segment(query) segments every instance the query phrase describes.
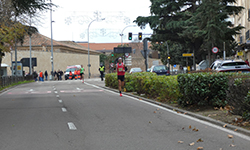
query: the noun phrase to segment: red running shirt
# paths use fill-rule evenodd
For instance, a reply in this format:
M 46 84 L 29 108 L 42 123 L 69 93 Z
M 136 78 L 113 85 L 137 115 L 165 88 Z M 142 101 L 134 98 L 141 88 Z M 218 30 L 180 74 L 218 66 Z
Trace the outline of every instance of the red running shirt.
M 125 75 L 125 68 L 123 63 L 119 64 L 118 62 L 117 65 L 117 75 Z

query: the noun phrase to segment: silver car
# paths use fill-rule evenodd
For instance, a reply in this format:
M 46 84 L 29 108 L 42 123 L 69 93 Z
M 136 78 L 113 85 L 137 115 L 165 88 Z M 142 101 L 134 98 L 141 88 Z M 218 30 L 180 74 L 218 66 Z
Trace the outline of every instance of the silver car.
M 218 72 L 237 72 L 248 73 L 250 72 L 250 68 L 244 61 L 240 60 L 216 60 L 215 63 L 214 61 L 210 67 L 210 69 L 214 70 Z
M 140 68 L 131 68 L 129 73 L 142 72 L 142 69 Z

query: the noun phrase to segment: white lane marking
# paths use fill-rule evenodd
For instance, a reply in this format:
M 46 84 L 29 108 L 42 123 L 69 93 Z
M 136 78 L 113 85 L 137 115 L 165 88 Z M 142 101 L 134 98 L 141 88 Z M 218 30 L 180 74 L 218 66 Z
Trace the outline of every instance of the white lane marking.
M 60 104 L 61 102 L 62 104 L 62 100 L 58 100 Z
M 64 112 L 67 112 L 67 109 L 66 108 L 62 108 L 63 113 Z
M 75 127 L 74 123 L 70 122 L 68 122 L 68 126 L 70 130 L 77 130 L 76 125 Z
M 169 109 L 162 106 L 157 105 L 146 101 L 140 100 L 137 98 L 126 95 L 123 95 L 123 97 L 125 97 L 141 102 L 145 103 L 152 106 L 157 107 L 164 110 L 174 114 L 177 115 L 187 118 L 191 120 L 193 120 L 199 123 L 201 123 L 214 128 L 217 129 L 218 129 L 227 133 L 229 133 L 244 139 L 250 141 L 250 137 L 243 134 L 239 133 L 236 132 L 222 127 L 217 125 L 215 125 L 211 123 L 206 121 L 200 120 L 191 116 L 190 116 L 183 114 L 178 113 L 175 111 Z M 115 94 L 119 95 L 117 94 L 119 93 L 111 91 L 107 89 L 102 88 L 95 85 L 90 84 L 88 83 L 84 83 L 86 84 L 96 88 L 105 90 L 105 91 Z
M 31 92 L 35 90 L 31 89 L 29 91 Z
M 76 88 L 78 90 L 82 90 L 80 88 Z
M 56 90 L 54 93 L 58 93 Z
M 59 95 L 55 96 L 58 97 L 59 97 Z
M 54 91 L 56 91 L 56 88 L 54 88 Z

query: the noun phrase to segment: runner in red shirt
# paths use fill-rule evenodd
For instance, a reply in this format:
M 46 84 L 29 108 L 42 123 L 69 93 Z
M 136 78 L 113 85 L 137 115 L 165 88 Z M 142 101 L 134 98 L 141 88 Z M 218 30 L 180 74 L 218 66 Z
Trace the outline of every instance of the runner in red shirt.
M 122 96 L 122 94 L 121 90 L 124 86 L 125 75 L 125 71 L 127 71 L 127 67 L 126 67 L 124 63 L 123 65 L 122 59 L 120 56 L 118 59 L 118 63 L 116 65 L 117 71 L 117 75 L 119 86 L 118 86 L 119 88 L 120 96 Z

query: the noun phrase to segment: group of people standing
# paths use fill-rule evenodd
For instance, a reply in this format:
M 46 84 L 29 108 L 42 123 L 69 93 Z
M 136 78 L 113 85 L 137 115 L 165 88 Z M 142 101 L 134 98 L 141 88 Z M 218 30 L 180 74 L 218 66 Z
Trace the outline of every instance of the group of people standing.
M 33 75 L 35 81 L 42 81 L 46 80 L 47 82 L 48 78 L 48 74 L 47 69 L 44 73 L 41 71 L 40 70 L 38 74 L 35 70 L 32 75 Z M 51 75 L 53 76 L 55 80 L 62 80 L 63 72 L 64 71 L 59 70 L 54 72 L 51 71 Z

